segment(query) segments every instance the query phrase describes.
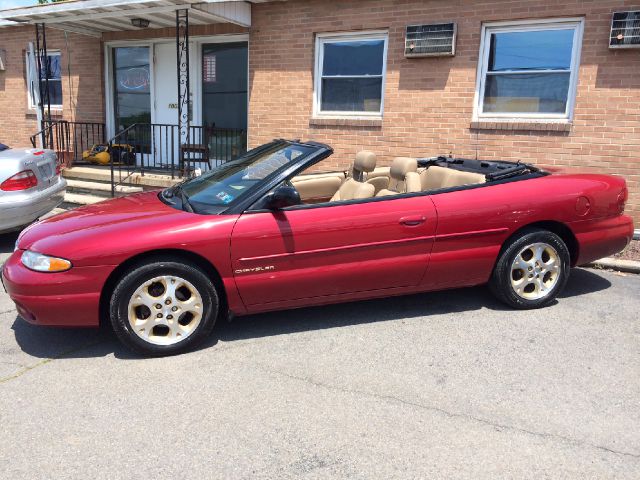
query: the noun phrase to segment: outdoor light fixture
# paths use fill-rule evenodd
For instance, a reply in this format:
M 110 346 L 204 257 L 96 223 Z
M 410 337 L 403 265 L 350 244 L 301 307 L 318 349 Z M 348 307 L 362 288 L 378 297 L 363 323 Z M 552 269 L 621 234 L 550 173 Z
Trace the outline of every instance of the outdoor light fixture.
M 132 18 L 131 20 L 131 24 L 136 27 L 141 28 L 147 28 L 149 25 L 150 21 L 146 19 L 140 18 Z

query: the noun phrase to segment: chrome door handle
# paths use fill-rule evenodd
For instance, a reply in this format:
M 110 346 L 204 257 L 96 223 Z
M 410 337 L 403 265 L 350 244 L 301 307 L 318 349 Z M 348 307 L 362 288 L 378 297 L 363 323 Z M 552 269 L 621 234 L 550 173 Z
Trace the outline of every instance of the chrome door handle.
M 426 220 L 426 216 L 410 216 L 408 217 L 402 217 L 399 222 L 402 225 L 411 227 L 416 226 L 423 224 Z

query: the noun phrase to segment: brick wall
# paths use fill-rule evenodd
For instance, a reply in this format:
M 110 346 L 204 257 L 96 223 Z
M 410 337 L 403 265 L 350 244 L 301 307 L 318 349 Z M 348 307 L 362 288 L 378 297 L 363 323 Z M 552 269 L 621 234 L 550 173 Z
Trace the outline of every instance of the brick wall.
M 63 103 L 63 111 L 52 111 L 52 119 L 104 122 L 103 57 L 100 39 L 69 33 L 66 41 L 64 32 L 47 27 L 46 33 L 48 51 L 57 50 L 61 52 Z M 6 70 L 0 72 L 0 142 L 16 147 L 30 146 L 29 137 L 39 130 L 35 111 L 28 108 L 25 55 L 29 42 L 33 42 L 35 48 L 35 29 L 31 27 L 9 27 L 0 29 L 0 48 L 6 50 Z M 71 75 L 69 75 L 69 60 L 71 60 Z
M 570 0 L 565 2 L 518 0 L 352 0 L 348 1 L 292 0 L 285 3 L 254 4 L 250 48 L 250 74 L 249 143 L 255 145 L 276 137 L 305 138 L 329 143 L 335 147 L 335 163 L 341 167 L 348 165 L 357 151 L 363 148 L 373 149 L 385 164 L 394 156 L 428 156 L 450 152 L 457 156 L 486 158 L 521 159 L 529 162 L 577 167 L 590 171 L 624 175 L 630 188 L 628 210 L 640 226 L 640 50 L 609 50 L 607 44 L 612 10 L 640 10 L 640 3 L 621 0 Z M 514 130 L 490 129 L 491 125 L 472 125 L 473 104 L 482 22 L 543 17 L 585 17 L 585 25 L 577 96 L 573 125 L 566 131 L 531 130 L 525 125 L 516 125 Z M 324 32 L 370 30 L 387 28 L 389 36 L 384 114 L 381 124 L 337 125 L 312 119 L 312 101 L 315 34 Z M 407 59 L 403 55 L 404 29 L 407 24 L 429 23 L 454 20 L 458 25 L 456 57 Z

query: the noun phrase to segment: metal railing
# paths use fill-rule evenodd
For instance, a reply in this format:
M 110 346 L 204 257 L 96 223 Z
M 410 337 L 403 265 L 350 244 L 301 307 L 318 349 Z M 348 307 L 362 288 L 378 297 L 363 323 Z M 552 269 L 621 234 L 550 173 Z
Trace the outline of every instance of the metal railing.
M 131 145 L 131 140 L 140 140 L 136 135 L 139 124 L 134 124 L 129 127 L 121 131 L 108 142 L 108 150 L 110 158 L 109 165 L 110 165 L 111 191 L 112 197 L 115 197 L 117 186 L 122 184 L 136 171 L 136 158 L 135 147 Z M 143 143 L 140 141 L 141 151 L 145 151 L 142 147 Z M 131 148 L 124 148 L 126 146 Z
M 111 158 L 110 162 L 112 183 L 112 195 L 115 196 L 117 187 L 125 183 L 133 173 L 138 172 L 143 176 L 148 170 L 170 175 L 172 179 L 188 175 L 196 168 L 205 171 L 234 159 L 246 152 L 247 147 L 245 130 L 197 126 L 190 126 L 188 140 L 180 137 L 178 124 L 136 123 L 121 131 L 107 142 Z
M 83 151 L 91 149 L 94 144 L 105 144 L 105 127 L 104 123 L 94 122 L 72 122 L 64 120 L 58 121 L 45 121 L 41 130 L 30 137 L 30 142 L 35 149 L 39 139 L 43 148 L 55 150 L 58 155 L 61 162 L 69 167 L 74 163 L 82 162 L 82 155 Z

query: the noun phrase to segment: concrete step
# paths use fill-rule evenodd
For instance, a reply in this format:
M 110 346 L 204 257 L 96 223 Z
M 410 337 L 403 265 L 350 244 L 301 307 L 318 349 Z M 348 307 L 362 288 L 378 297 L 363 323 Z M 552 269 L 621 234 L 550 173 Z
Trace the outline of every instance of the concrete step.
M 57 207 L 50 212 L 52 216 L 55 215 L 60 214 L 58 213 L 63 213 L 67 211 L 67 209 L 59 207 Z
M 111 195 L 111 184 L 105 182 L 81 180 L 73 178 L 67 178 L 67 191 L 71 193 L 87 194 L 109 198 Z M 128 194 L 142 192 L 143 188 L 142 187 L 126 185 L 116 185 L 116 192 L 119 194 Z
M 44 215 L 40 217 L 41 220 L 44 219 L 54 216 L 58 214 L 66 212 L 68 210 L 65 208 L 58 207 L 56 208 Z
M 143 176 L 138 172 L 134 173 L 127 177 L 126 172 L 122 171 L 122 176 L 117 170 L 114 172 L 116 182 L 131 186 L 139 186 L 146 189 L 159 188 L 165 188 L 173 185 L 182 180 L 177 177 L 172 179 L 170 175 L 146 172 Z M 96 166 L 79 166 L 70 168 L 63 169 L 63 176 L 67 179 L 74 179 L 84 181 L 95 181 L 107 183 L 111 183 L 111 172 L 109 168 Z
M 61 207 L 67 209 L 74 208 L 85 205 L 90 205 L 107 199 L 105 197 L 96 195 L 67 192 L 65 195 L 64 200 Z

